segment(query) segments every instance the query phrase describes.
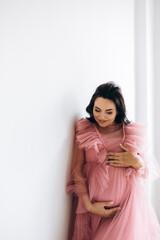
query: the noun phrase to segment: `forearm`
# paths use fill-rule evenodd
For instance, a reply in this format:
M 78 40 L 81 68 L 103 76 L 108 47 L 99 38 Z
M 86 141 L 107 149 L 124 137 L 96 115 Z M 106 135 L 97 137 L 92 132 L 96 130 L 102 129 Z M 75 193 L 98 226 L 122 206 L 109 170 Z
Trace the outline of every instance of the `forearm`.
M 74 175 L 74 182 L 76 186 L 77 190 L 78 188 L 79 195 L 81 198 L 84 204 L 87 211 L 91 208 L 92 204 L 89 197 L 88 190 L 85 180 L 85 179 L 81 170 L 79 168 L 79 171 L 76 171 Z
M 83 193 L 81 196 L 83 202 L 87 211 L 91 211 L 90 210 L 92 206 L 92 204 L 90 200 L 89 195 L 88 193 Z

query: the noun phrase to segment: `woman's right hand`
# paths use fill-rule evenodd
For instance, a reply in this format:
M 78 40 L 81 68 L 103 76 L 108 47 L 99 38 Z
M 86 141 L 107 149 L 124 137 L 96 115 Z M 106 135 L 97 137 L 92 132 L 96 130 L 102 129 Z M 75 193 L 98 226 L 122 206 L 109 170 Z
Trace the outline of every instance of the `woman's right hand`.
M 111 207 L 112 204 L 113 206 L 113 202 L 96 202 L 92 203 L 89 209 L 87 210 L 91 213 L 101 216 L 101 217 L 110 218 L 114 216 L 118 210 L 122 209 L 121 208 L 117 206 L 118 207 Z

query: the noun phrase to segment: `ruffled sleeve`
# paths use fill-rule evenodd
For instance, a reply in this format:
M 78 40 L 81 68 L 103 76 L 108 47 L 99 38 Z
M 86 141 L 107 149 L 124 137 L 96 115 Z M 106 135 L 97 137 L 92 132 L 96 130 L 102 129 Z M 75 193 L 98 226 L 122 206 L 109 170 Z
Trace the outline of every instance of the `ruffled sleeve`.
M 93 148 L 95 150 L 97 159 L 97 163 L 103 163 L 105 159 L 106 155 L 106 150 L 101 141 L 97 135 L 94 124 L 93 124 L 88 120 L 84 118 L 82 118 L 76 122 L 75 125 L 75 141 L 78 145 L 80 149 L 84 149 L 86 151 L 89 149 Z
M 91 125 L 87 119 L 82 118 L 82 119 L 76 121 L 74 127 L 75 133 L 74 137 L 74 141 L 72 150 L 71 165 L 69 176 L 66 188 L 67 193 L 78 197 L 78 206 L 76 210 L 76 213 L 83 213 L 87 212 L 82 197 L 83 194 L 88 194 L 88 190 L 86 182 L 86 179 L 83 170 L 83 166 L 85 163 L 85 156 L 84 151 L 85 149 L 90 147 L 92 133 L 92 129 Z
M 84 118 L 82 118 L 76 122 L 75 125 L 75 140 L 77 144 L 78 144 L 80 149 L 83 149 L 88 150 L 90 148 L 95 148 L 98 152 L 98 144 L 101 145 L 102 145 L 98 138 L 97 137 L 96 133 L 95 135 L 95 130 L 91 122 L 88 120 Z
M 160 169 L 158 163 L 156 159 L 152 153 L 149 153 L 149 145 L 147 133 L 147 125 L 139 123 L 132 122 L 131 124 L 127 125 L 125 125 L 125 138 L 124 145 L 129 148 L 132 152 L 136 154 L 142 164 L 142 166 L 140 169 L 136 170 L 133 168 L 128 168 L 126 173 L 128 177 L 133 173 L 137 174 L 144 179 L 147 179 L 154 180 L 159 177 L 160 177 Z

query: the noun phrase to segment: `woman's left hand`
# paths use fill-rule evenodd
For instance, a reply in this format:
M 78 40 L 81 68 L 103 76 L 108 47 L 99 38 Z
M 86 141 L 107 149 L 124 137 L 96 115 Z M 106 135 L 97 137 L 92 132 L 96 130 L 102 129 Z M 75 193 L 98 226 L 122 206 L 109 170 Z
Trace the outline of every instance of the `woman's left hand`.
M 109 152 L 108 155 L 108 160 L 106 160 L 106 163 L 110 164 L 111 166 L 120 167 L 132 167 L 136 169 L 137 171 L 141 166 L 142 168 L 142 165 L 139 160 L 128 148 L 121 144 L 120 143 L 120 147 L 126 151 L 124 152 L 117 153 L 115 152 Z

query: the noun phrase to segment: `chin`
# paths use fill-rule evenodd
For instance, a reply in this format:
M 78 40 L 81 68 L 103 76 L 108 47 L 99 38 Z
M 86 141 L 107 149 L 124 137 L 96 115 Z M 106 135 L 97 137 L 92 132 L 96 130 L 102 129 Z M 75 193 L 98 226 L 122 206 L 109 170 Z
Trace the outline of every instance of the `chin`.
M 106 123 L 108 124 L 102 124 L 99 126 L 103 127 L 106 127 L 110 125 L 110 123 Z
M 114 124 L 114 122 L 108 122 L 104 123 L 104 124 L 97 121 L 98 125 L 101 127 L 106 127 L 110 125 Z
M 111 124 L 112 123 L 105 122 L 107 123 L 102 124 L 104 123 L 99 123 L 98 121 L 98 125 L 102 127 L 105 127 Z

